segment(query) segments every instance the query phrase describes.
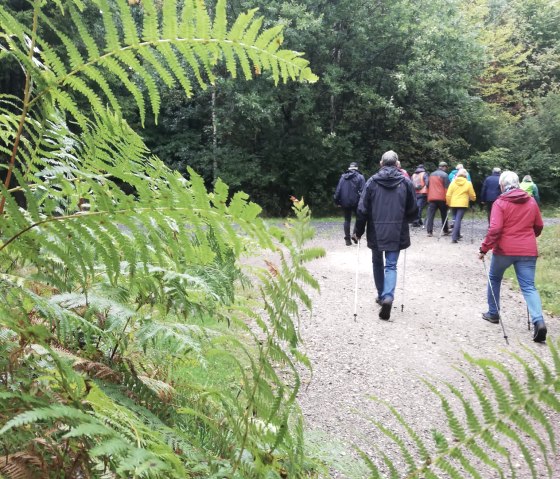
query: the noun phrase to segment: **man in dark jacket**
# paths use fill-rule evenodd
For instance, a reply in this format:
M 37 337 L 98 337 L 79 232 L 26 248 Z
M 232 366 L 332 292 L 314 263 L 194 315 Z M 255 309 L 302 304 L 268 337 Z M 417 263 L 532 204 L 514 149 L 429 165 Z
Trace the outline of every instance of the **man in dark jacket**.
M 482 188 L 480 197 L 481 199 L 481 203 L 486 205 L 487 211 L 488 224 L 490 224 L 490 219 L 492 207 L 495 201 L 501 193 L 499 182 L 499 178 L 501 173 L 501 169 L 497 167 L 492 169 L 492 174 L 485 179 Z
M 408 248 L 411 243 L 408 223 L 413 221 L 417 216 L 416 195 L 411 181 L 403 176 L 396 166 L 399 156 L 391 150 L 383 154 L 379 171 L 368 180 L 362 193 L 358 207 L 358 217 L 355 227 L 355 240 L 359 240 L 367 228 L 367 245 L 372 251 L 373 275 L 377 293 L 377 303 L 382 306 L 378 316 L 387 321 L 390 317 L 397 279 L 397 266 L 400 250 Z
M 350 233 L 352 214 L 356 215 L 356 209 L 358 205 L 359 199 L 365 184 L 365 178 L 359 171 L 358 163 L 352 162 L 349 166 L 348 171 L 342 174 L 337 186 L 334 196 L 335 204 L 343 209 L 344 213 L 344 238 L 347 246 L 352 245 Z

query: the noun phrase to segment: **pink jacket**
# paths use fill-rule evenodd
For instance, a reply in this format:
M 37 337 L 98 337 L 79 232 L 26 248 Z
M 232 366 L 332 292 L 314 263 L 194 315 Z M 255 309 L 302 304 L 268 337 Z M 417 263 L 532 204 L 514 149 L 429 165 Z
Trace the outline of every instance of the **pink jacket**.
M 515 188 L 499 196 L 493 205 L 491 215 L 489 229 L 481 245 L 480 250 L 485 253 L 493 248 L 493 254 L 509 256 L 538 256 L 536 237 L 542 232 L 543 222 L 539 208 L 535 200 L 522 190 Z

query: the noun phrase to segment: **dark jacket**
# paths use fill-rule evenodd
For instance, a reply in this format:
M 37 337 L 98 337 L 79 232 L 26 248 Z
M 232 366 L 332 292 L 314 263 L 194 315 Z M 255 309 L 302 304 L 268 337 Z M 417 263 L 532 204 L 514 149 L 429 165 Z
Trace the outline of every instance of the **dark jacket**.
M 500 196 L 501 192 L 499 181 L 500 173 L 496 172 L 486 178 L 483 184 L 480 197 L 480 202 L 493 202 Z
M 368 180 L 362 193 L 358 207 L 358 218 L 356 222 L 356 235 L 361 238 L 367 226 L 367 244 L 369 248 L 381 251 L 396 251 L 410 247 L 410 237 L 408 223 L 415 220 L 418 212 L 414 188 L 411 181 L 403 176 L 396 167 L 383 167 Z
M 334 196 L 335 205 L 336 204 L 344 208 L 356 208 L 358 205 L 359 199 L 365 184 L 365 177 L 357 170 L 349 170 L 342 175 L 338 183 Z

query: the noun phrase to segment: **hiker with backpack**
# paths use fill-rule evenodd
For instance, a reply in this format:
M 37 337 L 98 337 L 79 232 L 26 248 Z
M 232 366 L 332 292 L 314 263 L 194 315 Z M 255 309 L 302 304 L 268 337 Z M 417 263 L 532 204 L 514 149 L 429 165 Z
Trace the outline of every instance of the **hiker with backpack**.
M 400 251 L 409 247 L 411 243 L 408 223 L 413 221 L 417 216 L 417 209 L 415 193 L 411 181 L 405 177 L 397 168 L 398 155 L 391 150 L 384 153 L 380 163 L 381 167 L 379 171 L 369 178 L 361 195 L 358 210 L 358 218 L 356 222 L 353 240 L 357 242 L 367 230 L 367 245 L 372 251 L 373 276 L 377 294 L 376 302 L 381 306 L 379 314 L 380 319 L 386 320 L 390 318 L 397 280 L 397 264 Z
M 427 200 L 429 183 L 429 176 L 425 169 L 423 164 L 419 164 L 412 176 L 412 181 L 415 191 L 418 210 L 418 215 L 416 219 L 411 225 L 415 227 L 419 227 L 423 225 L 422 216 L 424 208 L 427 204 Z
M 485 255 L 489 250 L 493 251 L 488 278 L 487 298 L 488 306 L 488 311 L 482 314 L 482 318 L 491 323 L 498 324 L 500 320 L 500 291 L 501 283 L 505 270 L 513 264 L 518 282 L 526 303 L 533 326 L 533 341 L 542 342 L 546 340 L 547 330 L 544 320 L 540 296 L 534 284 L 538 251 L 536 238 L 540 235 L 543 229 L 543 222 L 539 207 L 534 199 L 519 187 L 519 179 L 516 173 L 507 170 L 500 175 L 499 182 L 502 193 L 496 200 L 493 206 L 489 229 L 479 249 L 479 259 L 484 261 Z
M 540 205 L 540 198 L 539 191 L 537 185 L 533 181 L 530 175 L 525 175 L 522 181 L 519 186 L 523 190 L 535 199 L 536 203 Z
M 356 211 L 360 197 L 365 184 L 365 178 L 359 171 L 359 165 L 355 162 L 351 162 L 348 168 L 348 171 L 342 174 L 339 180 L 334 196 L 335 204 L 343 209 L 344 215 L 344 238 L 347 246 L 352 245 L 350 232 L 352 215 L 356 216 Z M 354 224 L 354 232 L 356 226 Z

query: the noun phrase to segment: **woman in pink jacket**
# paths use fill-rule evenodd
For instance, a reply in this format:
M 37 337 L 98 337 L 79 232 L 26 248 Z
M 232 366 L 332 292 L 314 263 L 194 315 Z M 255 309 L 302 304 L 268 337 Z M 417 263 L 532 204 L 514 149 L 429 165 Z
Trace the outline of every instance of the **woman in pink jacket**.
M 522 292 L 533 324 L 533 340 L 538 343 L 546 340 L 547 329 L 543 317 L 541 300 L 534 283 L 536 264 L 538 254 L 536 238 L 544 228 L 540 210 L 535 200 L 524 191 L 519 188 L 519 179 L 516 173 L 507 171 L 501 174 L 499 182 L 502 193 L 495 202 L 492 209 L 489 229 L 480 247 L 478 258 L 483 259 L 488 250 L 494 250 L 490 267 L 487 293 L 488 311 L 482 315 L 483 319 L 493 323 L 499 323 L 500 319 L 500 287 L 504 272 L 509 266 L 513 265 Z

